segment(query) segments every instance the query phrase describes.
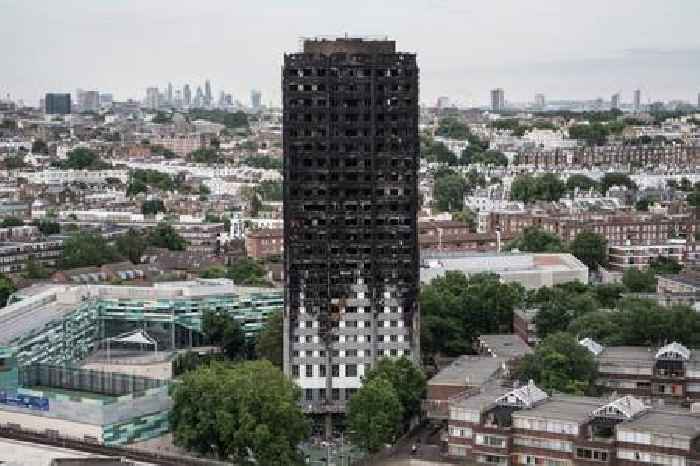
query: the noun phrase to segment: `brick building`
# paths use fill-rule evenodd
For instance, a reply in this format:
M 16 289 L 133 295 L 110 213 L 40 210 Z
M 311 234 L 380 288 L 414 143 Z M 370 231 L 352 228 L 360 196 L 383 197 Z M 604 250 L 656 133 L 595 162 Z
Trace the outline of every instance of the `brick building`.
M 259 229 L 247 233 L 245 239 L 246 256 L 257 259 L 271 257 L 281 257 L 283 250 L 283 229 Z
M 651 407 L 631 396 L 616 397 L 607 399 L 564 395 L 549 395 L 531 383 L 511 390 L 496 386 L 476 394 L 467 394 L 450 402 L 447 439 L 449 457 L 471 463 L 507 466 L 514 465 L 575 466 L 596 464 L 627 466 L 657 465 L 672 466 L 697 466 L 700 462 L 700 416 L 689 411 L 662 407 Z

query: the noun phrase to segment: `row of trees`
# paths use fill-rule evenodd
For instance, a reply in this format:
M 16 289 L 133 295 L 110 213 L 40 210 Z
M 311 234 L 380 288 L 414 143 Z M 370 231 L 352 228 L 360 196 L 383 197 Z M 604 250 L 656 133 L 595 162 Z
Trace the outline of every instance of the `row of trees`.
M 545 231 L 535 225 L 524 229 L 522 233 L 512 240 L 505 248 L 511 250 L 517 249 L 518 251 L 539 253 L 550 252 L 568 252 L 575 256 L 588 267 L 592 271 L 597 270 L 599 266 L 603 266 L 607 264 L 607 240 L 600 235 L 592 232 L 584 231 L 578 234 L 572 242 L 566 244 L 556 235 Z
M 239 259 L 228 267 L 220 266 L 214 266 L 201 272 L 200 275 L 203 278 L 228 278 L 234 281 L 234 283 L 241 285 L 256 286 L 265 286 L 269 284 L 265 278 L 265 270 L 258 262 L 251 258 L 245 258 Z
M 605 194 L 612 186 L 619 186 L 634 190 L 638 189 L 636 185 L 626 174 L 612 172 L 604 175 L 599 183 L 586 175 L 571 175 L 564 184 L 557 174 L 549 173 L 538 175 L 520 175 L 515 178 L 511 186 L 511 199 L 528 203 L 536 201 L 544 201 L 555 202 L 560 200 L 566 193 L 577 189 L 582 190 L 596 189 Z
M 86 148 L 76 148 L 68 153 L 65 160 L 52 162 L 52 165 L 58 168 L 64 169 L 87 170 L 100 170 L 112 168 L 110 164 L 103 161 L 101 159 L 94 151 Z
M 112 244 L 99 234 L 82 232 L 76 233 L 64 241 L 64 246 L 60 264 L 62 268 L 72 268 L 94 266 L 99 266 L 109 263 L 127 259 L 134 263 L 139 263 L 142 256 L 148 246 L 173 250 L 185 250 L 186 242 L 173 228 L 170 224 L 162 222 L 146 233 L 131 229 L 124 235 L 120 237 Z

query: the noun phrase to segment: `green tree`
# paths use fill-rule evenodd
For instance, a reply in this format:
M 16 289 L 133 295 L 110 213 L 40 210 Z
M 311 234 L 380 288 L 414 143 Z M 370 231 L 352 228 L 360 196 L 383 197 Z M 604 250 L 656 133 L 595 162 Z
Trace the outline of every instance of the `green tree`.
M 622 173 L 614 172 L 606 173 L 601 180 L 600 184 L 601 192 L 605 195 L 611 187 L 616 186 L 625 187 L 630 190 L 636 190 L 637 186 L 631 179 L 628 175 Z
M 693 207 L 698 208 L 700 208 L 700 188 L 699 190 L 696 184 L 696 187 L 694 191 L 688 194 L 687 199 L 688 204 Z
M 180 251 L 185 249 L 187 243 L 174 229 L 169 223 L 163 221 L 151 230 L 147 238 L 148 245 L 159 248 L 164 248 L 173 251 Z
M 458 157 L 453 152 L 449 150 L 447 146 L 441 142 L 436 141 L 429 139 L 421 144 L 421 154 L 428 162 L 444 163 L 450 165 L 457 165 L 459 161 Z
M 7 217 L 2 220 L 1 227 L 4 228 L 14 227 L 18 226 L 22 226 L 24 225 L 24 221 L 18 218 L 14 217 Z
M 421 288 L 420 301 L 422 315 L 421 336 L 421 346 L 426 356 L 436 353 L 453 356 L 472 352 L 471 341 L 480 334 L 493 333 L 510 333 L 512 329 L 512 319 L 513 309 L 524 301 L 526 291 L 517 283 L 502 283 L 496 274 L 476 274 L 467 278 L 463 273 L 449 271 L 443 276 L 433 279 L 431 283 Z
M 539 200 L 546 201 L 558 201 L 565 193 L 566 187 L 556 174 L 546 173 L 540 176 L 522 175 L 516 177 L 511 186 L 511 199 L 528 203 Z
M 42 234 L 47 235 L 59 234 L 61 230 L 60 229 L 60 224 L 54 221 L 46 219 L 42 219 L 37 225 L 39 230 Z
M 385 444 L 392 443 L 399 431 L 403 413 L 403 409 L 399 397 L 391 383 L 382 377 L 377 377 L 365 383 L 351 399 L 348 404 L 348 424 L 356 442 L 371 452 L 375 452 L 381 449 Z
M 50 277 L 51 273 L 38 261 L 31 255 L 25 262 L 25 268 L 22 274 L 23 277 L 27 279 L 46 279 Z
M 282 312 L 277 312 L 268 317 L 262 330 L 258 334 L 256 338 L 255 349 L 256 354 L 259 359 L 267 359 L 277 367 L 282 367 L 283 359 L 283 317 Z
M 680 273 L 683 267 L 672 257 L 659 256 L 651 260 L 649 266 L 650 270 L 655 274 L 664 275 L 674 275 Z
M 655 292 L 657 281 L 656 276 L 653 270 L 641 271 L 635 268 L 630 268 L 625 271 L 623 275 L 622 282 L 629 291 L 634 293 Z
M 606 308 L 614 308 L 618 303 L 621 298 L 624 291 L 624 286 L 617 283 L 613 283 L 609 284 L 601 284 L 593 287 L 593 291 L 601 307 Z
M 63 169 L 90 170 L 101 170 L 111 168 L 110 164 L 102 161 L 94 151 L 86 148 L 77 148 L 67 153 L 67 159 L 58 163 L 58 166 Z
M 300 396 L 300 389 L 280 371 L 267 361 L 256 361 L 230 365 L 216 363 L 187 372 L 181 377 L 181 382 L 172 386 L 173 406 L 170 413 L 170 424 L 175 444 L 204 455 L 214 455 L 220 459 L 243 465 L 292 465 L 300 462 L 297 446 L 309 434 L 309 425 L 298 403 Z
M 35 139 L 32 144 L 31 152 L 34 154 L 48 154 L 48 146 L 44 140 L 40 139 Z
M 202 271 L 199 275 L 202 278 L 208 279 L 223 278 L 227 276 L 227 269 L 222 266 L 215 266 L 217 265 L 209 267 L 208 269 Z
M 483 152 L 479 152 L 473 155 L 471 159 L 471 163 L 479 163 L 484 165 L 507 166 L 508 164 L 508 159 L 502 152 L 491 150 Z
M 20 154 L 6 156 L 3 161 L 6 169 L 10 170 L 14 170 L 22 168 L 26 166 L 25 158 L 23 153 L 18 153 Z
M 242 159 L 239 164 L 255 168 L 271 170 L 282 170 L 282 159 L 278 157 L 262 156 L 250 156 Z
M 597 369 L 597 364 L 591 353 L 577 341 L 573 335 L 563 332 L 558 332 L 550 335 L 539 343 L 532 354 L 525 355 L 519 362 L 515 371 L 516 377 L 524 382 L 532 380 L 541 388 L 548 391 L 554 390 L 567 393 L 582 394 L 593 392 Z
M 555 235 L 545 231 L 539 227 L 533 226 L 525 228 L 522 233 L 512 240 L 507 246 L 508 250 L 517 249 L 526 252 L 533 252 L 537 253 L 546 252 L 561 252 L 563 248 L 561 240 Z
M 202 119 L 217 123 L 224 124 L 229 129 L 246 129 L 249 127 L 248 116 L 244 111 L 237 111 L 233 113 L 221 110 L 213 110 L 195 109 L 190 111 L 189 115 L 191 120 Z
M 471 232 L 476 232 L 477 222 L 476 213 L 465 206 L 461 211 L 453 213 L 452 217 L 454 221 L 460 222 L 466 225 Z
M 6 306 L 10 296 L 17 290 L 16 286 L 10 278 L 4 274 L 0 273 L 0 307 L 4 307 Z
M 406 357 L 396 359 L 384 358 L 380 359 L 370 371 L 366 373 L 363 382 L 366 383 L 378 378 L 382 378 L 390 382 L 396 393 L 403 409 L 404 423 L 408 422 L 414 416 L 420 413 L 421 401 L 425 394 L 426 386 L 426 377 L 422 370 Z
M 227 277 L 234 281 L 235 284 L 242 285 L 250 285 L 257 286 L 264 285 L 267 283 L 264 277 L 265 273 L 265 269 L 253 259 L 249 258 L 243 258 L 230 265 L 227 275 Z
M 212 311 L 208 310 L 203 313 L 201 326 L 203 334 L 211 344 L 218 346 L 226 357 L 231 360 L 244 359 L 247 354 L 247 347 L 244 333 L 239 322 L 235 320 L 232 316 L 224 311 Z
M 468 139 L 470 133 L 468 127 L 464 123 L 453 117 L 449 117 L 440 120 L 438 126 L 436 133 L 439 136 L 446 137 L 446 138 L 463 140 Z
M 594 232 L 583 231 L 578 234 L 569 246 L 569 252 L 582 262 L 592 271 L 597 270 L 599 266 L 603 266 L 607 264 L 607 240 L 602 236 Z
M 621 330 L 618 326 L 616 320 L 611 317 L 611 311 L 598 310 L 580 316 L 570 323 L 567 331 L 579 339 L 589 337 L 600 343 L 606 344 L 616 339 Z
M 648 211 L 651 201 L 647 198 L 643 198 L 636 201 L 635 206 L 635 210 L 644 212 Z
M 587 176 L 579 174 L 575 174 L 568 177 L 566 182 L 566 186 L 568 190 L 573 191 L 577 188 L 580 190 L 586 191 L 592 188 L 597 188 L 597 182 L 591 178 Z
M 187 155 L 187 159 L 192 162 L 197 163 L 212 164 L 219 163 L 223 162 L 223 158 L 219 154 L 217 150 L 213 148 L 202 148 L 194 151 Z
M 130 227 L 126 234 L 125 234 L 116 239 L 115 246 L 121 255 L 129 259 L 132 263 L 136 264 L 140 263 L 147 246 L 147 239 L 142 233 Z
M 459 174 L 452 172 L 435 178 L 434 194 L 437 204 L 437 208 L 441 211 L 453 212 L 462 210 L 464 205 L 464 195 L 466 184 L 464 178 Z
M 539 338 L 544 338 L 550 334 L 560 331 L 566 331 L 573 320 L 598 309 L 598 303 L 586 287 L 578 293 L 565 286 L 558 286 L 551 288 L 542 288 L 536 291 L 536 298 L 531 300 L 530 305 L 539 309 L 534 318 Z
M 64 241 L 61 263 L 61 268 L 73 268 L 95 266 L 99 266 L 119 260 L 120 256 L 115 249 L 99 234 L 77 232 Z
M 150 199 L 143 202 L 141 210 L 143 215 L 155 215 L 161 212 L 166 212 L 166 210 L 163 201 L 159 199 Z

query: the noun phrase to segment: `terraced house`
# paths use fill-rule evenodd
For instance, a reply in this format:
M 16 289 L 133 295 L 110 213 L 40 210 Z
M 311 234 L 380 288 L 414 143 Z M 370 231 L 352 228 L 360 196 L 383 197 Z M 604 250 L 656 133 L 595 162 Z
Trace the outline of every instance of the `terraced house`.
M 697 466 L 700 462 L 700 414 L 681 409 L 660 406 L 652 407 L 631 396 L 613 397 L 607 399 L 565 395 L 549 395 L 531 383 L 509 391 L 496 388 L 474 395 L 453 399 L 450 406 L 447 438 L 449 454 L 453 459 L 473 463 L 507 466 L 514 465 L 538 465 L 551 466 L 598 465 L 638 466 L 647 465 L 682 466 Z

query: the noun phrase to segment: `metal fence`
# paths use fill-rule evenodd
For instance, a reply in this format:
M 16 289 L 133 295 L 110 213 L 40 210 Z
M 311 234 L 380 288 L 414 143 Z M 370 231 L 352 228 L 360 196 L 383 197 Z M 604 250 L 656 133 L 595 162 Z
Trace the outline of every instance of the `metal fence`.
M 167 385 L 168 381 L 125 374 L 42 364 L 34 364 L 18 367 L 19 382 L 22 387 L 43 387 L 87 392 L 112 396 L 119 396 L 129 394 L 137 394 L 153 388 L 157 388 Z

